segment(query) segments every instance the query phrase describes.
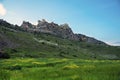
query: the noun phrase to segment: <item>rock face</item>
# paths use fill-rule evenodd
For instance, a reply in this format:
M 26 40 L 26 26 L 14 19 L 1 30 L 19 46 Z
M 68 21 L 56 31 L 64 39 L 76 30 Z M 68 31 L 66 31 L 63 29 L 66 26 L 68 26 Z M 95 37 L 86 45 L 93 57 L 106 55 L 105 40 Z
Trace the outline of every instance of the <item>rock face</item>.
M 75 34 L 79 40 L 80 41 L 89 43 L 101 45 L 107 45 L 107 44 L 101 41 L 91 37 L 85 36 L 87 35 L 79 34 Z
M 25 29 L 27 29 L 25 30 L 32 32 L 30 31 L 35 31 L 45 33 L 47 33 L 58 36 L 62 38 L 73 40 L 85 42 L 89 43 L 102 45 L 106 45 L 107 44 L 103 42 L 90 37 L 86 36 L 82 34 L 74 34 L 72 30 L 71 29 L 68 24 L 64 23 L 66 24 L 59 25 L 53 22 L 50 23 L 48 22 L 44 19 L 40 20 L 38 20 L 38 24 L 36 25 L 34 25 L 28 22 L 24 21 L 23 20 L 23 24 L 20 26 Z
M 23 24 L 21 26 L 24 30 L 28 30 L 36 28 L 34 27 L 36 26 L 28 22 L 24 21 L 23 20 Z

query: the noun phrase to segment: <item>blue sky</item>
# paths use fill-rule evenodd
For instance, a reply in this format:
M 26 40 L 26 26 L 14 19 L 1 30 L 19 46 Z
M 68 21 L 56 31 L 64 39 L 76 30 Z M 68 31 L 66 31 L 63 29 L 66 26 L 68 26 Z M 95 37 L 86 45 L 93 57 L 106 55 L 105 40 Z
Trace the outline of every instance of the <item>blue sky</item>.
M 24 20 L 31 21 L 29 22 L 36 23 L 38 19 L 39 20 L 43 19 L 43 18 L 49 21 L 49 22 L 53 22 L 52 21 L 59 24 L 68 23 L 72 29 L 75 33 L 81 33 L 89 36 L 94 37 L 98 39 L 106 42 L 110 44 L 119 45 L 120 43 L 120 0 L 0 0 L 0 5 L 5 9 L 4 14 L 2 9 L 0 10 L 1 14 L 0 13 L 0 18 L 4 19 L 14 24 L 16 24 L 20 25 L 22 22 Z

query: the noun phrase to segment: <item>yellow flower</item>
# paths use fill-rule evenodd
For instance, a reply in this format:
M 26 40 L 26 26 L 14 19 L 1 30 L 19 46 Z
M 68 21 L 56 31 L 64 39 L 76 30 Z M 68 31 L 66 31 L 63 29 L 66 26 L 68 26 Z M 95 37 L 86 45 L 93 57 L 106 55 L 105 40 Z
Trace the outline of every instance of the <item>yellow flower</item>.
M 64 69 L 74 69 L 79 68 L 79 66 L 75 64 L 69 64 L 71 65 L 67 65 L 62 68 Z
M 31 62 L 34 64 L 45 64 L 45 62 Z

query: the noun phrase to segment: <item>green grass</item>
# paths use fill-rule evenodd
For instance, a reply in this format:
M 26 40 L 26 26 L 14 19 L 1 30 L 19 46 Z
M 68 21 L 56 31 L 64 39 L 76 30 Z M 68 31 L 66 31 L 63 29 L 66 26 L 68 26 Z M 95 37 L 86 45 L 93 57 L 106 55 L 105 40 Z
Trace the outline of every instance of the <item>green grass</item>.
M 26 58 L 22 59 L 18 58 L 20 59 L 14 59 L 0 60 L 0 80 L 120 80 L 120 60 L 88 60 L 76 59 L 72 59 L 54 58 L 37 58 L 39 59 L 31 58 Z

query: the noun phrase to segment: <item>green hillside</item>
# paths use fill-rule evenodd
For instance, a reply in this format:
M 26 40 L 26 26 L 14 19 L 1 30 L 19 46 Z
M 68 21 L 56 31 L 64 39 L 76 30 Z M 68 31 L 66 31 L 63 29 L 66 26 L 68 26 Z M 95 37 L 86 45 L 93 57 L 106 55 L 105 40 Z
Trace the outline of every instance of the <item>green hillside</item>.
M 8 25 L 7 26 L 1 25 L 0 28 L 0 42 L 3 43 L 1 48 L 2 49 L 0 50 L 12 58 L 19 57 L 26 58 L 24 57 L 41 58 L 72 58 L 89 59 L 120 59 L 120 47 L 115 47 L 106 45 L 102 45 L 92 44 L 84 42 L 77 41 L 61 38 L 59 36 L 55 36 L 50 34 L 45 33 L 27 32 L 21 29 L 20 27 Z

